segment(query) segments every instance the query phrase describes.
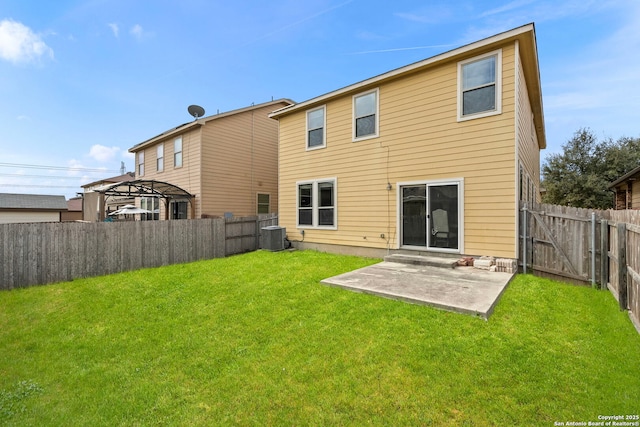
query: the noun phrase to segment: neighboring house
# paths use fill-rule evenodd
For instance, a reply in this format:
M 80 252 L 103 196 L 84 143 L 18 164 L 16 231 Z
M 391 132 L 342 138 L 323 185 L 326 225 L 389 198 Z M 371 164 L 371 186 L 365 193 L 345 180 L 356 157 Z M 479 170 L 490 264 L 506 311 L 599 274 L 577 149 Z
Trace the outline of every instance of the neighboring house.
M 640 209 L 640 166 L 621 177 L 609 185 L 609 189 L 615 193 L 614 210 L 636 209 Z
M 60 222 L 63 212 L 67 212 L 67 202 L 64 196 L 50 195 L 16 194 L 0 193 L 0 223 L 22 223 L 45 222 Z
M 301 247 L 379 256 L 390 250 L 406 249 L 421 252 L 436 252 L 516 258 L 518 250 L 518 222 L 519 200 L 539 200 L 540 176 L 540 150 L 546 146 L 540 78 L 534 24 L 529 24 L 354 84 L 274 112 L 269 116 L 279 121 L 279 224 L 286 228 L 288 236 Z
M 63 221 L 83 221 L 83 197 L 75 197 L 67 200 L 67 212 L 62 212 L 61 219 Z
M 277 153 L 278 135 L 278 123 L 268 118 L 268 114 L 276 110 L 293 104 L 291 100 L 282 99 L 197 119 L 160 134 L 129 149 L 135 156 L 136 180 L 152 180 L 169 183 L 184 190 L 193 196 L 192 200 L 173 198 L 166 205 L 153 197 L 140 197 L 139 207 L 150 210 L 160 210 L 160 218 L 178 219 L 187 218 L 198 218 L 229 215 L 243 216 L 278 212 L 278 188 L 277 183 L 278 157 Z
M 131 197 L 112 197 L 114 196 L 105 197 L 96 191 L 108 186 L 119 183 L 132 181 L 136 175 L 132 172 L 128 172 L 120 175 L 95 181 L 81 186 L 84 190 L 83 197 L 83 219 L 89 221 L 102 221 L 108 213 L 112 212 L 126 205 L 135 203 L 135 199 Z

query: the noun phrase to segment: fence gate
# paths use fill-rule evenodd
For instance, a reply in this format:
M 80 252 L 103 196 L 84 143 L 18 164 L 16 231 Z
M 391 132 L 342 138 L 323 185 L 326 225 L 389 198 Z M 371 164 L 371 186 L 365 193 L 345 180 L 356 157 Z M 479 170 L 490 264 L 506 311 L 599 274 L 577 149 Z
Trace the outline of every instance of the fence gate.
M 531 270 L 535 273 L 545 276 L 567 279 L 574 282 L 595 284 L 601 283 L 600 278 L 600 222 L 595 212 L 590 210 L 570 207 L 550 205 L 531 205 L 522 202 L 520 220 L 520 262 L 524 272 Z
M 618 301 L 621 310 L 628 310 L 631 320 L 640 333 L 640 210 L 590 210 L 563 206 L 520 203 L 520 244 L 519 259 L 522 271 L 581 284 L 590 283 L 595 288 L 597 283 L 601 289 L 608 289 Z

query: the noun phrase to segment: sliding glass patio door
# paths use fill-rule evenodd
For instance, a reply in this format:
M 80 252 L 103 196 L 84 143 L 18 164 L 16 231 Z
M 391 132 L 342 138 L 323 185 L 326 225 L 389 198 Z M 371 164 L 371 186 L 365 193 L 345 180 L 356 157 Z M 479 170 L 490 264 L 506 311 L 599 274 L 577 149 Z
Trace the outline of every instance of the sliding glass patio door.
M 427 225 L 426 204 L 426 185 L 416 185 L 414 186 L 407 186 L 401 187 L 402 201 L 402 245 L 407 246 L 426 246 Z
M 459 250 L 460 241 L 459 237 L 461 206 L 459 182 L 433 183 L 422 183 L 399 185 L 400 197 L 400 227 L 401 247 L 435 249 L 455 252 Z

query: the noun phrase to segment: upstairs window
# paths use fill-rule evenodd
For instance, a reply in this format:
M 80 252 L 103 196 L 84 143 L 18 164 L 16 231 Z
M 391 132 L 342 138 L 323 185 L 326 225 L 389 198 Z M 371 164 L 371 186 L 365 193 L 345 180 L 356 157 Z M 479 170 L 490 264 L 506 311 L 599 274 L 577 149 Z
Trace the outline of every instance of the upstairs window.
M 165 145 L 161 144 L 157 146 L 157 169 L 158 173 L 163 171 L 164 161 L 164 146 Z
M 465 61 L 458 63 L 458 79 L 459 92 L 458 103 L 459 115 L 458 119 L 463 120 L 497 114 L 501 112 L 501 92 L 500 88 L 501 74 L 501 51 L 498 51 Z
M 140 151 L 139 153 L 138 151 L 138 176 L 144 176 L 144 151 Z
M 297 215 L 298 219 L 297 223 L 299 227 L 306 228 L 323 228 L 336 229 L 337 224 L 336 205 L 336 178 L 328 178 L 324 179 L 304 182 L 299 182 L 297 187 L 298 201 Z
M 182 167 L 182 158 L 183 160 L 182 151 L 182 137 L 179 137 L 174 140 L 174 167 Z
M 370 138 L 378 136 L 378 96 L 379 92 L 377 88 L 375 90 L 360 94 L 353 97 L 353 115 L 354 119 L 353 128 L 353 139 L 356 140 Z
M 307 112 L 307 150 L 322 148 L 326 146 L 325 129 L 326 120 L 325 107 L 324 106 L 308 111 Z

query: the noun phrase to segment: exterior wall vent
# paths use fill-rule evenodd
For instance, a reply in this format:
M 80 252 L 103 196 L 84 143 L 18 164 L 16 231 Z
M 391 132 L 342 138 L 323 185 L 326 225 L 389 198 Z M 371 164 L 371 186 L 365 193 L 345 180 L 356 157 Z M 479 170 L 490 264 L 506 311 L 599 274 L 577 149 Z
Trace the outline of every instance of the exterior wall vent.
M 278 226 L 268 226 L 261 229 L 261 248 L 266 250 L 273 251 L 279 251 L 284 250 L 285 244 L 286 228 Z

